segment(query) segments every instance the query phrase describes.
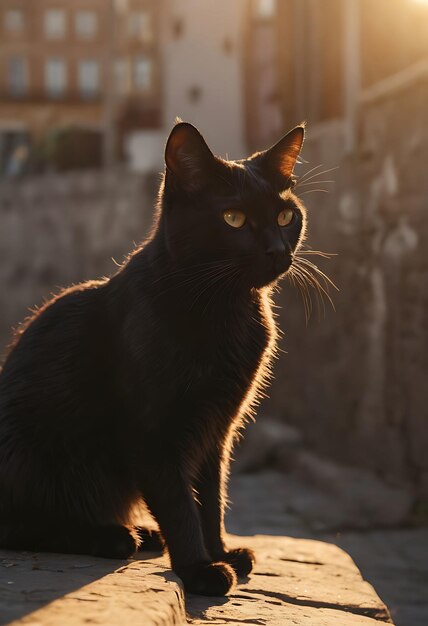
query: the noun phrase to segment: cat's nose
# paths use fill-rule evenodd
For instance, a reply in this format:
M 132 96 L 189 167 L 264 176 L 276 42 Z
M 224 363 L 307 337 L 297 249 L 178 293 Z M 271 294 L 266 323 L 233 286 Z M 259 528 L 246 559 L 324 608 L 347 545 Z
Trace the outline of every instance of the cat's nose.
M 274 231 L 269 228 L 265 228 L 262 233 L 262 238 L 266 254 L 277 257 L 276 256 L 280 255 L 285 253 L 285 249 L 284 243 L 278 232 Z
M 284 243 L 281 238 L 278 237 L 266 236 L 265 241 L 265 251 L 266 255 L 270 262 L 277 272 L 282 272 L 286 270 L 289 264 L 287 261 L 286 249 Z
M 275 266 L 280 265 L 283 261 L 285 257 L 285 252 L 286 252 L 284 244 L 282 240 L 276 237 L 267 241 L 265 251 L 269 258 L 271 258 L 274 262 Z
M 277 272 L 281 272 L 285 270 L 286 258 L 284 245 L 281 242 L 281 245 L 275 244 L 270 246 L 266 249 L 266 253 L 271 263 Z
M 285 247 L 282 242 L 278 242 L 278 243 L 271 244 L 266 250 L 266 254 L 267 254 L 275 258 L 281 256 L 283 256 L 285 252 Z

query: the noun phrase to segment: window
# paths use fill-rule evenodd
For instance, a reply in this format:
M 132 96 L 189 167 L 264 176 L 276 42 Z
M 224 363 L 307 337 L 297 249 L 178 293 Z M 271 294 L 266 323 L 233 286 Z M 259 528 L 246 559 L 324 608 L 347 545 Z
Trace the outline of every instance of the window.
M 146 57 L 137 57 L 134 62 L 134 85 L 135 89 L 140 91 L 144 91 L 150 88 L 151 84 L 152 72 L 152 63 L 150 59 Z
M 114 66 L 114 70 L 115 86 L 117 93 L 121 95 L 126 94 L 129 90 L 130 77 L 129 76 L 129 65 L 128 60 L 121 58 L 115 60 Z
M 44 17 L 44 31 L 47 38 L 52 39 L 60 39 L 64 37 L 66 28 L 65 14 L 63 10 L 59 9 L 50 9 L 45 12 Z
M 75 30 L 78 37 L 82 39 L 89 39 L 93 38 L 96 34 L 98 25 L 97 20 L 97 15 L 93 11 L 81 10 L 76 13 L 75 18 Z
M 63 59 L 55 58 L 46 60 L 45 65 L 45 85 L 47 93 L 52 97 L 60 97 L 65 93 L 67 86 L 67 69 L 65 61 Z
M 18 33 L 23 31 L 24 27 L 24 15 L 22 11 L 18 9 L 12 9 L 5 11 L 4 18 L 4 26 L 6 31 Z
M 26 59 L 19 57 L 13 57 L 8 61 L 7 68 L 7 84 L 9 93 L 16 96 L 21 96 L 26 94 L 28 89 L 28 68 Z
M 80 93 L 84 97 L 90 98 L 96 96 L 99 91 L 99 63 L 95 60 L 87 60 L 80 61 L 78 69 L 78 81 Z
M 276 0 L 256 0 L 256 14 L 258 18 L 265 19 L 270 19 L 275 16 L 276 8 Z
M 28 132 L 24 130 L 5 130 L 0 132 L 0 176 L 3 175 L 13 177 L 25 173 L 27 167 L 31 144 Z
M 151 17 L 148 11 L 137 11 L 131 13 L 129 17 L 128 26 L 129 36 L 132 38 L 137 38 L 147 43 L 151 42 L 152 38 L 152 32 Z

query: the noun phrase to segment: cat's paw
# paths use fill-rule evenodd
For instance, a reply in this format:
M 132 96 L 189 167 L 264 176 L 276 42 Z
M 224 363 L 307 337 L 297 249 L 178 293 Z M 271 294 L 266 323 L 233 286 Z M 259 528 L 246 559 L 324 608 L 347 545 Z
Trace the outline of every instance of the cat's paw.
M 94 556 L 98 556 L 106 558 L 126 559 L 132 556 L 136 551 L 139 545 L 139 541 L 137 536 L 131 530 L 124 526 L 116 525 L 101 526 L 97 531 L 94 540 L 91 552 Z
M 236 584 L 236 575 L 232 567 L 222 562 L 217 563 L 206 563 L 182 568 L 177 571 L 178 576 L 182 579 L 186 592 L 202 595 L 211 596 L 221 596 L 226 595 L 231 588 Z
M 135 529 L 139 538 L 141 542 L 139 547 L 139 551 L 146 551 L 161 552 L 164 550 L 165 544 L 164 540 L 161 534 L 158 530 L 151 529 L 144 527 L 136 527 Z
M 246 548 L 236 548 L 238 549 L 233 549 L 226 552 L 221 556 L 221 560 L 229 564 L 235 571 L 238 577 L 245 577 L 250 574 L 256 561 L 254 552 L 250 549 Z

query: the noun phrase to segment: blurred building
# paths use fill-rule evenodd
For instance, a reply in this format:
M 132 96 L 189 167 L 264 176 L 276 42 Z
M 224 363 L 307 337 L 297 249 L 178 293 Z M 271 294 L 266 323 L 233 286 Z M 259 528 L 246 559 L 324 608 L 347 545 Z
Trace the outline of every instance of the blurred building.
M 360 97 L 365 90 L 427 58 L 428 24 L 428 3 L 424 0 L 322 0 L 249 0 L 249 6 L 246 48 L 246 97 L 247 133 L 250 145 L 256 149 L 278 136 L 281 131 L 307 119 L 312 129 L 319 123 L 345 119 L 353 126 Z
M 166 5 L 166 28 L 164 44 L 165 119 L 169 124 L 175 115 L 180 115 L 199 126 L 214 150 L 224 156 L 228 153 L 230 158 L 243 158 L 246 148 L 243 108 L 244 95 L 242 90 L 243 33 L 246 0 L 217 0 L 213 2 L 202 2 L 198 0 L 170 0 Z
M 161 91 L 159 59 L 159 15 L 161 3 L 155 0 L 38 0 L 34 3 L 23 0 L 0 0 L 0 160 L 5 168 L 19 167 L 19 155 L 24 156 L 30 145 L 51 139 L 54 131 L 74 127 L 105 138 L 104 146 L 112 159 L 118 143 L 115 139 L 135 128 L 159 127 L 161 117 Z M 82 149 L 75 165 L 85 163 L 87 152 Z
M 243 79 L 244 57 L 244 30 L 248 5 L 247 0 L 217 0 L 213 2 L 206 0 L 163 0 L 163 9 L 161 15 L 162 91 L 163 128 L 157 134 L 147 130 L 131 135 L 128 144 L 128 150 L 133 164 L 140 169 L 145 169 L 150 163 L 159 170 L 163 168 L 163 148 L 166 137 L 177 116 L 198 126 L 215 153 L 232 158 L 242 158 L 246 152 Z
M 86 167 L 102 161 L 109 163 L 126 156 L 134 168 L 141 170 L 159 169 L 162 165 L 163 146 L 166 134 L 178 116 L 198 124 L 217 153 L 237 158 L 245 154 L 245 120 L 243 114 L 242 70 L 243 64 L 243 29 L 245 20 L 246 0 L 207 2 L 195 0 L 45 0 L 30 2 L 22 0 L 0 0 L 0 171 L 7 174 L 19 173 L 28 162 L 30 153 L 40 161 L 55 161 L 55 169 L 69 169 Z
M 279 8 L 275 0 L 249 0 L 247 4 L 243 59 L 244 65 L 245 119 L 247 144 L 254 150 L 260 150 L 279 138 L 285 132 L 282 116 L 280 94 L 280 71 L 278 50 L 280 45 L 278 40 L 279 32 L 278 14 Z

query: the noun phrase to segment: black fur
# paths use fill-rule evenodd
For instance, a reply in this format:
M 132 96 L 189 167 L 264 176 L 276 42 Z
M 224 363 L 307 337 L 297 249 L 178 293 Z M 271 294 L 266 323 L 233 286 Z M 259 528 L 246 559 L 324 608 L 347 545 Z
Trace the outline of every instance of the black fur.
M 152 235 L 112 278 L 69 287 L 46 304 L 21 326 L 0 376 L 0 548 L 83 553 L 122 558 L 130 556 L 144 540 L 152 539 L 160 549 L 165 541 L 173 566 L 189 591 L 214 595 L 227 593 L 237 575 L 248 575 L 255 560 L 251 550 L 228 551 L 224 543 L 223 513 L 230 452 L 234 436 L 253 407 L 266 380 L 275 346 L 275 329 L 268 296 L 272 285 L 289 267 L 304 234 L 304 209 L 290 190 L 293 169 L 303 140 L 303 128 L 297 127 L 271 150 L 234 164 L 214 157 L 195 128 L 182 122 L 173 128 L 166 149 L 166 174 L 161 188 L 158 214 Z M 143 499 L 160 526 L 161 533 L 150 538 L 143 529 L 134 528 L 132 510 Z M 229 227 L 222 214 L 232 208 L 246 214 L 246 223 L 240 228 Z M 285 208 L 293 210 L 292 223 L 280 228 L 276 216 Z

